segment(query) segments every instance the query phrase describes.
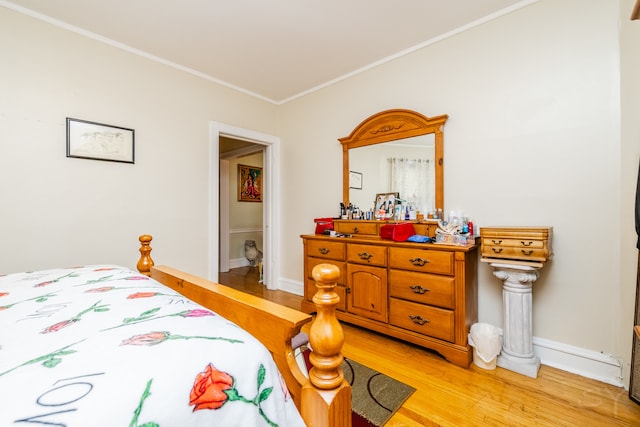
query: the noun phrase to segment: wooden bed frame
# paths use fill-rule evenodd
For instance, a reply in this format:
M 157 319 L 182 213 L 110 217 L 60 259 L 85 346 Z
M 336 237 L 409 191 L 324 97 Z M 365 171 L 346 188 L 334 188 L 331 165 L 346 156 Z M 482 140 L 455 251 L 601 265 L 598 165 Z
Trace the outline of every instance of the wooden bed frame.
M 351 388 L 345 380 L 340 366 L 344 357 L 340 354 L 344 341 L 343 330 L 334 314 L 339 298 L 334 289 L 340 273 L 337 267 L 329 264 L 322 264 L 315 267 L 312 273 L 319 290 L 313 299 L 317 309 L 315 321 L 310 315 L 242 292 L 166 266 L 155 266 L 151 256 L 151 235 L 141 235 L 139 239 L 141 246 L 139 250 L 141 255 L 137 265 L 139 271 L 237 324 L 262 342 L 271 353 L 307 426 L 351 426 Z M 313 351 L 310 356 L 312 367 L 308 377 L 299 369 L 292 346 L 292 340 L 309 321 L 309 343 Z

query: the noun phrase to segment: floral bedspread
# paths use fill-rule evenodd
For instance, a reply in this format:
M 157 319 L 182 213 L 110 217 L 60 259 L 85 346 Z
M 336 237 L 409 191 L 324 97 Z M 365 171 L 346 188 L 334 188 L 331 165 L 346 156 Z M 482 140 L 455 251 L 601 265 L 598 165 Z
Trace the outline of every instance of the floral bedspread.
M 239 327 L 155 281 L 126 268 L 115 266 L 86 266 L 82 267 L 11 274 L 0 277 L 0 425 L 97 426 L 163 427 L 212 426 L 305 426 L 269 353 L 258 341 Z

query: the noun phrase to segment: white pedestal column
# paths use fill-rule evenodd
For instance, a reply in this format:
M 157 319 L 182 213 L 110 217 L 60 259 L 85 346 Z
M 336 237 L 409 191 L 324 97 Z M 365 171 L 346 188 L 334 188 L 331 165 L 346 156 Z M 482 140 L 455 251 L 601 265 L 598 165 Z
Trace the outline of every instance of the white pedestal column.
M 507 369 L 536 379 L 540 364 L 539 358 L 533 354 L 532 329 L 532 290 L 533 282 L 538 278 L 540 267 L 512 264 L 505 262 L 489 264 L 494 268 L 493 274 L 499 279 L 503 281 L 503 311 L 504 333 L 502 350 L 497 360 L 497 365 Z

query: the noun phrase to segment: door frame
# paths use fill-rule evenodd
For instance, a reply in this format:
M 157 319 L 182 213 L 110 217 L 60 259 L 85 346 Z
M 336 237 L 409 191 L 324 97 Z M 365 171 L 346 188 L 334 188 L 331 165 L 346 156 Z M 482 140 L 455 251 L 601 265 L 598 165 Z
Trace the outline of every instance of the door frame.
M 228 272 L 230 267 L 229 256 L 229 248 L 230 244 L 229 231 L 230 218 L 228 201 L 229 199 L 229 183 L 230 179 L 229 170 L 230 164 L 229 160 L 219 159 L 219 165 L 220 169 L 218 174 L 219 178 L 219 198 L 218 211 L 219 215 L 218 228 L 220 234 L 219 239 L 219 250 L 218 259 L 219 261 L 218 272 Z
M 263 167 L 265 172 L 263 178 L 263 244 L 264 248 L 263 269 L 264 273 L 263 282 L 269 289 L 278 289 L 277 279 L 279 275 L 279 267 L 278 263 L 280 251 L 279 238 L 280 233 L 278 208 L 279 204 L 279 164 L 280 138 L 275 136 L 233 126 L 211 120 L 210 125 L 209 210 L 209 279 L 218 282 L 219 266 L 219 223 L 220 219 L 219 208 L 220 186 L 219 153 L 219 136 L 224 136 L 248 141 L 265 146 Z

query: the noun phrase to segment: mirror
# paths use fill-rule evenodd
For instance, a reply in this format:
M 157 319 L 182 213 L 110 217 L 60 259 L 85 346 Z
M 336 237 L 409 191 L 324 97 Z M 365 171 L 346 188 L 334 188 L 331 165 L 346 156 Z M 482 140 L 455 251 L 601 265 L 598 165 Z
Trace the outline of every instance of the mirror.
M 366 211 L 373 208 L 376 194 L 399 192 L 399 198 L 411 202 L 426 216 L 429 211 L 441 208 L 444 213 L 443 152 L 443 127 L 449 116 L 445 115 L 429 118 L 412 110 L 395 109 L 381 112 L 371 116 L 358 125 L 349 136 L 339 139 L 343 147 L 343 199 L 346 207 L 350 202 Z M 413 167 L 414 173 L 419 173 L 420 180 L 409 180 L 412 186 L 410 198 L 391 184 L 391 159 L 398 163 L 400 159 L 407 159 L 420 164 Z

